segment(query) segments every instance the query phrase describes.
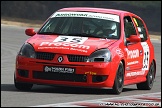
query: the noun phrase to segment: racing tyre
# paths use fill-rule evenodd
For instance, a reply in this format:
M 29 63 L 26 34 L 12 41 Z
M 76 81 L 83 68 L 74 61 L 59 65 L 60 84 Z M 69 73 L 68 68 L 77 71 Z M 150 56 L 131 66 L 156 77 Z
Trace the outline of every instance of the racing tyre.
M 124 67 L 122 62 L 121 61 L 118 67 L 118 68 L 115 79 L 113 87 L 113 93 L 118 94 L 120 94 L 122 92 L 124 84 Z
M 155 77 L 155 65 L 153 61 L 150 66 L 150 68 L 148 73 L 146 77 L 146 81 L 141 83 L 136 84 L 138 89 L 141 90 L 150 90 L 153 86 L 154 81 Z
M 31 90 L 31 89 L 33 86 L 33 84 L 25 83 L 18 82 L 15 80 L 15 76 L 14 79 L 14 84 L 16 88 L 20 90 L 27 91 Z

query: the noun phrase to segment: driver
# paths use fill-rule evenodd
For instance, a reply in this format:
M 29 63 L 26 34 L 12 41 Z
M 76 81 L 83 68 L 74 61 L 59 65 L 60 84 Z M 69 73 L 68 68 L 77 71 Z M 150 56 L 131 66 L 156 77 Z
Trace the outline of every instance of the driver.
M 89 29 L 88 25 L 83 24 L 82 27 L 82 33 L 85 34 L 89 34 Z
M 115 22 L 108 22 L 103 28 L 103 36 L 109 38 L 111 38 L 113 36 L 117 36 L 116 31 L 117 30 L 116 27 L 117 29 L 116 24 Z

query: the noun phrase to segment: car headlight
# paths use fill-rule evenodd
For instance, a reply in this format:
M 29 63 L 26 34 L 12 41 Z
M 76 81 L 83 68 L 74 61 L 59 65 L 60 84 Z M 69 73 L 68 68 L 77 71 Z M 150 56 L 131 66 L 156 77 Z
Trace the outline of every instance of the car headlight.
M 35 48 L 31 47 L 33 46 L 27 43 L 24 43 L 20 50 L 19 55 L 24 56 L 30 58 L 35 58 L 36 56 L 34 49 Z
M 88 59 L 87 62 L 107 62 L 111 61 L 111 54 L 109 50 L 107 49 L 102 49 L 98 50 L 91 54 Z

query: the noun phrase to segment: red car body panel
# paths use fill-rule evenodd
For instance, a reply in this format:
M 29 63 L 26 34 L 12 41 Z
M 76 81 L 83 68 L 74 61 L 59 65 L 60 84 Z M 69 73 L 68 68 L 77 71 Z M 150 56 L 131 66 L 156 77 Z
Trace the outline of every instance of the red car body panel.
M 149 36 L 147 28 L 144 22 L 141 18 L 134 14 L 129 12 L 118 10 L 109 9 L 89 8 L 83 8 L 78 7 L 74 8 L 66 8 L 58 10 L 57 12 L 94 12 L 108 14 L 118 15 L 120 19 L 120 39 L 107 39 L 95 38 L 91 37 L 85 38 L 84 43 L 78 44 L 61 42 L 57 43 L 57 38 L 58 39 L 60 35 L 48 35 L 36 34 L 27 40 L 26 42 L 31 44 L 36 52 L 42 52 L 55 53 L 54 59 L 50 60 L 43 60 L 32 58 L 28 58 L 17 54 L 16 63 L 16 69 L 15 76 L 17 81 L 22 82 L 27 82 L 35 84 L 44 84 L 59 85 L 89 87 L 98 87 L 96 88 L 108 87 L 112 88 L 113 87 L 116 74 L 120 61 L 122 61 L 124 65 L 124 85 L 133 84 L 146 81 L 146 76 L 148 72 L 148 68 L 143 69 L 144 57 L 144 52 L 147 51 L 149 52 L 149 60 L 147 66 L 150 66 L 151 62 L 155 60 L 154 49 Z M 124 22 L 122 19 L 127 15 L 136 17 L 142 20 L 146 29 L 147 39 L 145 42 L 138 42 L 137 44 L 133 44 L 128 46 L 125 45 L 124 40 L 125 39 L 124 34 Z M 78 81 L 51 80 L 47 79 L 35 78 L 33 76 L 34 71 L 41 73 L 44 75 L 44 66 L 58 66 L 62 67 L 75 68 L 75 74 L 82 75 L 83 80 L 86 76 L 87 80 L 82 82 Z M 79 55 L 90 56 L 93 52 L 102 48 L 106 48 L 110 50 L 111 54 L 111 62 L 69 62 L 67 55 Z M 100 82 L 91 81 L 95 75 L 101 76 L 105 76 L 106 79 Z M 18 70 L 28 70 L 28 77 L 23 77 L 19 74 Z M 63 57 L 63 61 L 59 63 L 58 59 L 60 56 Z M 139 35 L 137 25 L 135 28 L 137 35 Z M 132 20 L 135 26 L 136 25 L 135 20 Z M 48 21 L 49 17 L 44 24 Z M 64 36 L 67 37 L 69 36 Z

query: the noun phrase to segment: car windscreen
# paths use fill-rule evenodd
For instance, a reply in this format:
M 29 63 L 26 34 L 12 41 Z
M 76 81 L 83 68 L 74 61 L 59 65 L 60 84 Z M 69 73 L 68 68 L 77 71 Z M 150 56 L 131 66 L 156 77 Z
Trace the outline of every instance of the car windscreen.
M 83 36 L 87 37 L 102 38 L 115 39 L 119 39 L 120 35 L 120 23 L 118 19 L 116 22 L 116 18 L 114 21 L 111 17 L 109 19 L 107 18 L 93 17 L 89 17 L 81 16 L 83 17 L 77 16 L 70 16 L 70 17 L 66 15 L 57 17 L 56 18 L 57 14 L 56 14 L 55 16 L 48 19 L 48 20 L 42 27 L 39 31 L 38 34 L 46 34 L 44 35 L 55 34 L 71 36 Z

